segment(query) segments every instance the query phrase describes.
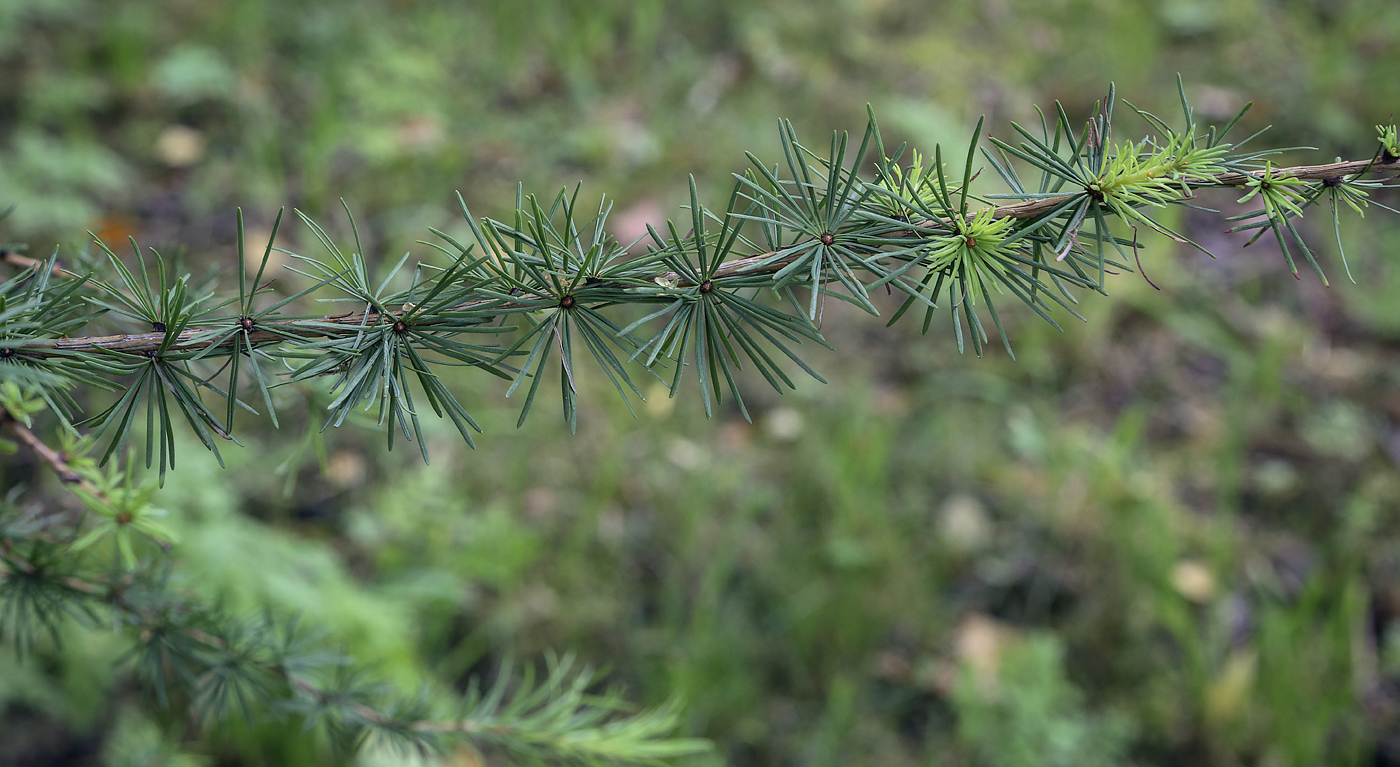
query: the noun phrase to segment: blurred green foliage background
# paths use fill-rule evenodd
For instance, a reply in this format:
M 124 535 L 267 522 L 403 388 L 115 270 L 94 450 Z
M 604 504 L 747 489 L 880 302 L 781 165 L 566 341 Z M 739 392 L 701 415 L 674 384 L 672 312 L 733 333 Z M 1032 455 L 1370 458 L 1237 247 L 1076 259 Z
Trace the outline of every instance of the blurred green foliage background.
M 1176 222 L 1221 256 L 1215 262 L 1155 238 L 1142 259 L 1160 293 L 1130 274 L 1062 334 L 1021 313 L 1009 321 L 1018 358 L 959 356 L 951 338 L 833 309 L 822 328 L 840 351 L 810 358 L 832 384 L 805 383 L 786 398 L 751 384 L 752 425 L 730 410 L 706 422 L 696 396 L 667 399 L 659 387 L 635 419 L 594 380 L 575 437 L 546 408 L 518 431 L 501 385 L 467 376 L 457 385 L 488 431 L 473 452 L 440 427 L 429 467 L 411 449 L 386 453 L 378 432 L 348 428 L 315 438 L 317 410 L 287 389 L 282 431 L 268 429 L 220 469 L 192 445 L 159 497 L 183 535 L 175 553 L 189 585 L 237 609 L 294 611 L 404 686 L 457 685 L 554 648 L 606 667 L 640 704 L 685 696 L 685 731 L 716 740 L 714 761 L 740 765 L 1400 765 L 1400 225 L 1377 210 L 1346 234 L 1355 285 L 1344 279 L 1326 221 L 1307 220 L 1334 284 L 1292 278 L 1267 240 L 1247 250 L 1207 213 Z M 781 116 L 819 147 L 830 129 L 860 130 L 869 101 L 889 136 L 929 151 L 936 141 L 961 146 L 980 114 L 997 136 L 1056 99 L 1084 118 L 1110 82 L 1142 108 L 1171 110 L 1179 71 L 1203 114 L 1224 119 L 1254 99 L 1242 135 L 1272 124 L 1267 142 L 1319 147 L 1289 158 L 1309 163 L 1373 153 L 1373 128 L 1400 105 L 1400 5 L 1391 0 L 680 0 L 443 0 L 1 0 L 0 13 L 0 202 L 20 205 L 2 234 L 45 256 L 54 242 L 81 249 L 85 229 L 117 241 L 131 233 L 196 271 L 232 278 L 234 206 L 266 232 L 279 205 L 297 206 L 348 237 L 339 197 L 356 212 L 369 256 L 394 261 L 432 226 L 463 232 L 450 193 L 460 189 L 476 213 L 507 215 L 517 186 L 550 195 L 563 183 L 618 200 L 613 220 L 624 242 L 678 212 L 690 171 L 715 200 L 750 150 L 771 161 Z M 119 638 L 75 629 L 64 647 L 22 664 L 0 656 L 0 764 L 291 765 L 329 760 L 302 732 L 248 724 L 211 735 L 150 708 L 121 669 Z M 63 493 L 29 457 L 5 457 L 0 479 Z M 368 752 L 360 764 L 400 764 L 392 753 Z M 292 231 L 287 242 L 310 251 L 308 232 Z M 1120 117 L 1121 139 L 1146 129 Z

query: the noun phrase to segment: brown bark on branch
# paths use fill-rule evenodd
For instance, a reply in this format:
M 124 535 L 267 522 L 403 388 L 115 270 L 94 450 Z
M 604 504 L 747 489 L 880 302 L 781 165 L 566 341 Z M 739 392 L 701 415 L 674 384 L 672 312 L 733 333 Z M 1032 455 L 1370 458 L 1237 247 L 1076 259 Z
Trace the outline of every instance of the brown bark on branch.
M 82 478 L 80 474 L 69 465 L 62 453 L 50 447 L 36 436 L 32 431 L 2 408 L 0 408 L 0 422 L 57 474 L 61 481 L 67 484 L 76 484 L 83 490 L 94 496 L 102 496 L 98 488 Z

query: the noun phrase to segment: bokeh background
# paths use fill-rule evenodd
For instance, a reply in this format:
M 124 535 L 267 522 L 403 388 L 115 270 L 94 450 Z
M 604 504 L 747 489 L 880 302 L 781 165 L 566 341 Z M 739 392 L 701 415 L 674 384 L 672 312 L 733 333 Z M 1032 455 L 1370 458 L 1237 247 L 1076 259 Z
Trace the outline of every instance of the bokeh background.
M 1322 211 L 1305 221 L 1333 283 L 1292 275 L 1266 240 L 1246 250 L 1218 217 L 1190 214 L 1174 221 L 1220 256 L 1214 261 L 1154 238 L 1142 260 L 1159 291 L 1127 274 L 1062 334 L 1022 313 L 1009 319 L 1017 354 L 959 355 L 950 335 L 831 310 L 823 328 L 839 351 L 809 357 L 831 384 L 804 381 L 785 397 L 748 382 L 753 425 L 729 409 L 706 421 L 694 389 L 671 401 L 658 389 L 634 419 L 599 380 L 590 383 L 577 437 L 545 406 L 519 431 L 501 385 L 465 376 L 456 386 L 488 431 L 473 452 L 435 425 L 431 467 L 410 450 L 385 451 L 381 432 L 349 426 L 317 438 L 314 400 L 285 389 L 282 431 L 251 431 L 222 471 L 192 444 L 159 498 L 184 536 L 174 552 L 190 584 L 236 609 L 294 611 L 406 689 L 492 678 L 508 654 L 529 663 L 556 649 L 605 667 L 640 705 L 684 696 L 683 731 L 715 740 L 714 765 L 1397 765 L 1400 749 L 1400 222 L 1377 210 L 1344 222 L 1353 283 L 1346 279 Z M 233 276 L 234 207 L 242 206 L 256 241 L 282 205 L 299 207 L 348 238 L 340 197 L 355 211 L 369 257 L 394 262 L 433 226 L 461 232 L 454 189 L 480 214 L 508 216 L 517 186 L 546 195 L 582 180 L 584 199 L 615 198 L 613 225 L 624 241 L 678 213 L 692 172 L 706 197 L 721 201 L 748 150 L 775 159 L 779 116 L 820 147 L 831 129 L 860 131 L 869 102 L 889 139 L 962 146 L 980 114 L 999 137 L 1057 99 L 1082 119 L 1111 82 L 1136 105 L 1169 113 L 1179 71 L 1203 115 L 1222 121 L 1253 99 L 1241 136 L 1273 124 L 1263 142 L 1318 147 L 1288 158 L 1312 163 L 1373 154 L 1374 128 L 1400 106 L 1400 5 L 1391 0 L 682 0 L 500 0 L 456 3 L 427 0 L 0 0 L 0 202 L 19 204 L 0 235 L 39 254 L 133 234 L 197 273 Z M 74 630 L 64 647 L 22 664 L 0 654 L 0 763 L 32 765 L 269 765 L 331 763 L 299 730 L 245 725 L 210 734 L 150 708 L 122 669 L 120 637 Z M 59 490 L 24 454 L 3 458 L 0 479 Z M 289 226 L 283 244 L 313 252 L 307 231 Z M 359 764 L 404 763 L 373 750 Z M 1121 139 L 1146 127 L 1121 116 Z M 1228 194 L 1208 202 L 1235 211 Z

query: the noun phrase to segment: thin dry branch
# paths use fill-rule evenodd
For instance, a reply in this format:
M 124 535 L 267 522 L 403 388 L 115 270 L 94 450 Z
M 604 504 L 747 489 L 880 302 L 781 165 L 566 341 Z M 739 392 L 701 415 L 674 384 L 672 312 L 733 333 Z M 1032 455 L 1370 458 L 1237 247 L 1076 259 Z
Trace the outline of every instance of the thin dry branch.
M 101 492 L 68 464 L 64 455 L 46 444 L 26 426 L 13 417 L 4 409 L 0 407 L 0 422 L 57 474 L 61 481 L 67 484 L 74 484 L 91 495 L 102 496 Z
M 0 261 L 22 270 L 32 268 L 44 263 L 44 260 L 34 258 L 22 255 L 8 248 L 0 248 Z M 51 275 L 62 276 L 67 269 L 61 261 L 55 261 L 51 269 Z

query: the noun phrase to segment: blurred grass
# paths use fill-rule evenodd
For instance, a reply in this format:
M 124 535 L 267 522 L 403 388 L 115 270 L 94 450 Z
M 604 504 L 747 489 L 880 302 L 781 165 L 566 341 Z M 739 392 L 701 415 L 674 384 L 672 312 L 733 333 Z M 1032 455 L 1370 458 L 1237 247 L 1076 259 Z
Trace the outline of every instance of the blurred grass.
M 807 381 L 785 398 L 749 385 L 753 426 L 729 410 L 707 423 L 694 397 L 654 391 L 636 419 L 595 380 L 575 438 L 544 408 L 521 430 L 495 382 L 467 379 L 458 385 L 488 431 L 472 452 L 439 427 L 431 467 L 360 429 L 301 441 L 318 408 L 288 393 L 284 431 L 258 435 L 221 470 L 190 452 L 160 498 L 182 525 L 181 563 L 190 584 L 239 608 L 296 611 L 401 685 L 453 685 L 556 648 L 608 666 L 640 702 L 685 695 L 688 731 L 714 738 L 733 765 L 1394 764 L 1400 759 L 1400 480 L 1399 227 L 1376 212 L 1347 235 L 1355 286 L 1342 280 L 1327 224 L 1311 221 L 1336 287 L 1286 278 L 1281 256 L 1262 243 L 1246 252 L 1209 216 L 1179 222 L 1223 257 L 1215 263 L 1154 240 L 1143 262 L 1161 293 L 1129 275 L 1063 334 L 1020 315 L 1011 321 L 1018 359 L 959 357 L 950 339 L 832 309 L 824 326 L 840 355 L 811 352 L 830 387 Z M 297 205 L 347 234 L 338 197 L 355 210 L 372 256 L 395 259 L 431 226 L 460 230 L 449 195 L 459 188 L 476 213 L 505 214 L 519 182 L 539 193 L 583 180 L 586 194 L 615 196 L 623 240 L 676 212 L 689 171 L 713 194 L 726 189 L 747 148 L 771 158 L 776 118 L 789 116 L 807 137 L 859 127 L 869 101 L 892 137 L 961 143 L 980 113 L 998 135 L 1055 98 L 1083 116 L 1112 80 L 1140 107 L 1171 109 L 1178 70 L 1207 114 L 1228 117 L 1244 99 L 1257 101 L 1243 135 L 1273 123 L 1272 142 L 1319 146 L 1322 159 L 1371 153 L 1371 128 L 1400 104 L 1400 7 L 1387 0 L 1168 2 L 826 0 L 822 2 L 338 2 L 10 0 L 0 5 L 0 199 L 21 205 L 8 224 L 39 253 L 90 230 L 176 251 L 195 269 L 229 269 L 234 205 L 268 227 L 278 205 Z M 305 764 L 327 759 L 298 732 L 249 727 L 210 737 L 134 707 L 138 697 L 110 666 L 120 642 L 77 632 L 64 650 L 23 669 L 3 661 L 0 762 L 137 764 L 177 747 L 207 764 Z M 6 483 L 49 480 L 17 459 L 2 467 Z

